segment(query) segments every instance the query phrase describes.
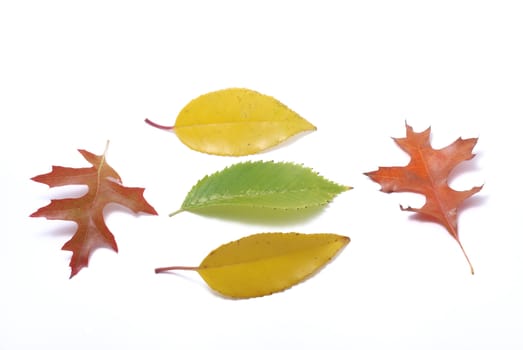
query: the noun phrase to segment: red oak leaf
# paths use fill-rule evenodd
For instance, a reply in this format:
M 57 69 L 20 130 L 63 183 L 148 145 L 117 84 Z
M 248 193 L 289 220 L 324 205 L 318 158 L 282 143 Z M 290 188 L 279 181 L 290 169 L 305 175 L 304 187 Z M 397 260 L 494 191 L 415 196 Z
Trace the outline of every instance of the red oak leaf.
M 388 193 L 395 192 L 412 192 L 421 194 L 426 197 L 426 202 L 420 209 L 400 206 L 401 210 L 414 212 L 428 216 L 445 227 L 451 235 L 455 238 L 463 252 L 473 275 L 474 271 L 472 265 L 459 239 L 457 223 L 458 208 L 463 201 L 481 190 L 482 186 L 475 187 L 465 191 L 456 191 L 448 186 L 448 177 L 451 171 L 460 163 L 473 157 L 472 150 L 477 142 L 477 138 L 464 139 L 460 138 L 445 148 L 436 150 L 431 147 L 430 140 L 430 128 L 420 133 L 413 132 L 413 128 L 406 124 L 406 138 L 393 138 L 400 148 L 409 154 L 411 159 L 408 165 L 404 167 L 381 167 L 376 171 L 365 173 L 370 178 L 381 185 L 381 191 Z
M 83 267 L 87 267 L 90 255 L 96 248 L 105 247 L 118 251 L 117 245 L 113 235 L 109 230 L 104 221 L 103 210 L 108 203 L 115 203 L 125 206 L 136 213 L 141 212 L 157 215 L 156 211 L 143 197 L 144 189 L 124 187 L 118 174 L 106 161 L 105 156 L 107 149 L 101 157 L 84 150 L 78 150 L 82 155 L 93 166 L 88 168 L 72 168 L 57 166 L 53 166 L 51 172 L 33 177 L 32 180 L 46 184 L 50 187 L 69 185 L 88 185 L 88 192 L 80 198 L 71 198 L 52 200 L 50 204 L 37 210 L 29 217 L 44 217 L 51 220 L 65 220 L 77 222 L 78 227 L 73 236 L 61 249 L 73 252 L 70 263 L 71 271 L 70 278 L 77 274 Z

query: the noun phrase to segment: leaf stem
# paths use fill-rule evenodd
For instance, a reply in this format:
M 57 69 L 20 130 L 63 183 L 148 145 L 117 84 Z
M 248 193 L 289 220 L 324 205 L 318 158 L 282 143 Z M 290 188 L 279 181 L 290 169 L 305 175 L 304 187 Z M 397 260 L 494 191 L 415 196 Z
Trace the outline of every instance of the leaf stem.
M 107 140 L 106 143 L 106 145 L 103 153 L 104 157 L 107 153 L 109 147 L 110 141 L 111 140 Z
M 458 238 L 458 243 L 466 259 L 468 264 L 469 264 L 470 270 L 472 275 L 474 275 L 475 272 L 474 271 L 473 265 L 472 265 L 470 260 L 463 246 L 459 240 Z
M 163 267 L 154 269 L 156 274 L 170 271 L 175 270 L 188 270 L 195 271 L 199 270 L 199 267 L 194 267 L 176 266 L 172 266 L 168 267 Z
M 183 208 L 181 208 L 169 214 L 169 217 L 172 217 L 186 210 Z
M 156 123 L 152 121 L 147 118 L 146 117 L 145 122 L 148 124 L 159 129 L 166 130 L 170 130 L 174 128 L 171 126 L 164 126 Z

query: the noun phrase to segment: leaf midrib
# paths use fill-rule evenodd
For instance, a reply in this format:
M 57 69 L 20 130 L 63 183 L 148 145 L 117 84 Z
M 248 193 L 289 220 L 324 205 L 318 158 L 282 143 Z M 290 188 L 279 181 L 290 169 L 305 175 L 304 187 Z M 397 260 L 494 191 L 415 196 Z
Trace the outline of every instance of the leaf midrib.
M 223 265 L 198 268 L 198 270 L 205 270 L 225 268 L 245 264 L 255 263 L 263 261 L 268 261 L 276 259 L 283 257 L 295 255 L 296 254 L 319 249 L 325 246 L 327 246 L 338 242 L 338 240 L 334 240 L 334 241 L 323 244 L 316 246 L 312 246 L 305 249 L 297 249 L 286 252 L 285 253 L 277 254 L 267 257 L 262 257 L 255 259 L 235 262 L 231 263 L 223 264 Z
M 433 196 L 436 200 L 437 205 L 440 211 L 443 215 L 445 219 L 445 223 L 447 227 L 451 229 L 451 233 L 456 237 L 456 233 L 449 220 L 447 214 L 446 210 L 444 210 L 445 207 L 436 189 L 436 185 L 432 174 L 429 170 L 428 166 L 428 162 L 425 158 L 421 148 L 417 148 L 418 152 L 422 161 L 425 171 L 428 176 L 430 183 L 430 188 L 433 194 Z
M 217 123 L 207 123 L 195 124 L 179 125 L 175 125 L 174 128 L 176 129 L 196 127 L 201 127 L 222 126 L 227 125 L 244 124 L 248 124 L 269 123 L 276 124 L 287 123 L 291 123 L 294 121 L 290 120 L 240 120 L 238 121 L 228 121 Z
M 308 188 L 288 191 L 274 191 L 276 190 L 268 191 L 255 191 L 254 195 L 246 193 L 247 192 L 242 192 L 237 195 L 220 195 L 218 200 L 228 200 L 238 198 L 250 198 L 248 197 L 257 198 L 256 194 L 263 195 L 267 194 L 268 195 L 275 194 L 298 193 L 316 190 L 322 190 L 322 187 L 316 187 L 312 188 Z M 208 202 L 216 200 L 214 199 L 202 198 L 196 203 L 200 203 L 204 201 Z M 326 191 L 322 192 L 331 195 L 337 192 Z

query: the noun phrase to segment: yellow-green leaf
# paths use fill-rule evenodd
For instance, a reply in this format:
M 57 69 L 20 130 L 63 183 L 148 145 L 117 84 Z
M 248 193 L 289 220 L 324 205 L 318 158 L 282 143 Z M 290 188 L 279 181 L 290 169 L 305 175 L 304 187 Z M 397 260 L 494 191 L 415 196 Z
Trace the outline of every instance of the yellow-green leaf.
M 315 130 L 316 127 L 274 98 L 245 88 L 229 88 L 208 93 L 198 97 L 190 102 L 181 110 L 173 127 L 174 131 L 181 141 L 189 147 L 197 151 L 212 154 L 226 156 L 240 156 L 254 154 L 279 144 L 289 138 L 301 132 Z M 171 128 L 160 126 L 147 120 L 149 124 L 161 128 Z
M 326 204 L 339 194 L 352 188 L 351 187 L 338 184 L 319 175 L 311 169 L 297 164 L 286 162 L 259 161 L 255 162 L 243 162 L 235 164 L 211 175 L 205 177 L 198 181 L 187 195 L 180 209 L 170 215 L 183 211 L 193 211 L 213 207 L 229 207 L 233 206 L 283 209 L 300 209 L 308 207 L 318 207 Z
M 214 290 L 225 296 L 236 298 L 249 298 L 267 295 L 287 289 L 312 275 L 328 262 L 345 246 L 351 241 L 348 237 L 335 234 L 261 233 L 245 237 L 221 246 L 209 254 L 198 267 L 190 267 L 174 266 L 155 269 L 156 273 L 177 270 L 196 270 L 210 287 Z

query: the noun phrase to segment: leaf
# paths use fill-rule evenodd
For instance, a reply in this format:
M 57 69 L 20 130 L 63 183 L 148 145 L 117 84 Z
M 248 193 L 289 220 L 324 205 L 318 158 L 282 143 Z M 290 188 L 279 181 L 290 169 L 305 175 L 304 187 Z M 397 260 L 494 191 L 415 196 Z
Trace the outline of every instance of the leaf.
M 87 267 L 89 258 L 92 252 L 99 247 L 107 247 L 117 252 L 118 248 L 113 235 L 109 230 L 104 222 L 103 209 L 107 204 L 112 203 L 123 205 L 136 213 L 141 212 L 157 215 L 156 211 L 143 197 L 144 188 L 131 188 L 122 186 L 121 179 L 117 172 L 106 162 L 105 155 L 107 148 L 101 157 L 84 150 L 78 150 L 82 155 L 93 166 L 88 168 L 72 168 L 57 166 L 53 166 L 51 172 L 33 177 L 32 180 L 54 187 L 68 185 L 88 185 L 88 192 L 80 198 L 71 198 L 52 200 L 50 204 L 34 212 L 30 217 L 44 217 L 51 220 L 64 220 L 77 222 L 78 227 L 73 236 L 61 249 L 73 252 L 70 264 L 72 277 L 78 273 L 83 267 Z
M 188 103 L 181 111 L 178 116 L 175 124 L 172 128 L 181 141 L 190 148 L 200 152 L 225 156 L 240 156 L 254 154 L 279 144 L 290 137 L 302 132 L 316 130 L 316 127 L 274 98 L 248 89 L 240 88 L 230 88 L 204 94 Z M 171 129 L 171 127 L 161 126 L 146 119 L 146 123 L 162 129 Z
M 180 209 L 169 216 L 172 216 L 182 211 L 192 211 L 205 208 L 220 206 L 242 206 L 281 209 L 297 209 L 325 205 L 341 192 L 351 189 L 350 187 L 337 184 L 322 177 L 310 169 L 293 163 L 259 161 L 240 163 L 233 165 L 200 180 L 187 195 Z
M 245 237 L 221 246 L 209 254 L 198 267 L 185 267 L 177 266 L 158 268 L 154 271 L 158 273 L 176 270 L 196 270 L 211 288 L 225 296 L 236 298 L 247 298 L 263 296 L 284 290 L 304 280 L 316 272 L 327 263 L 345 246 L 351 241 L 348 237 L 332 234 L 269 233 L 261 233 Z
M 420 209 L 400 206 L 401 210 L 415 212 L 429 217 L 445 227 L 450 234 L 455 238 L 466 258 L 472 273 L 474 273 L 472 265 L 460 241 L 458 234 L 457 221 L 458 209 L 463 201 L 481 190 L 482 186 L 475 187 L 465 191 L 456 191 L 448 186 L 448 177 L 452 170 L 460 163 L 473 157 L 472 150 L 477 142 L 477 138 L 464 139 L 459 138 L 447 147 L 437 150 L 432 148 L 430 142 L 430 128 L 420 133 L 413 132 L 413 128 L 406 124 L 407 138 L 393 138 L 399 147 L 409 154 L 411 159 L 408 165 L 404 167 L 381 167 L 376 171 L 366 173 L 371 179 L 381 185 L 381 191 L 388 193 L 395 192 L 412 192 L 421 194 L 426 197 L 426 202 Z

